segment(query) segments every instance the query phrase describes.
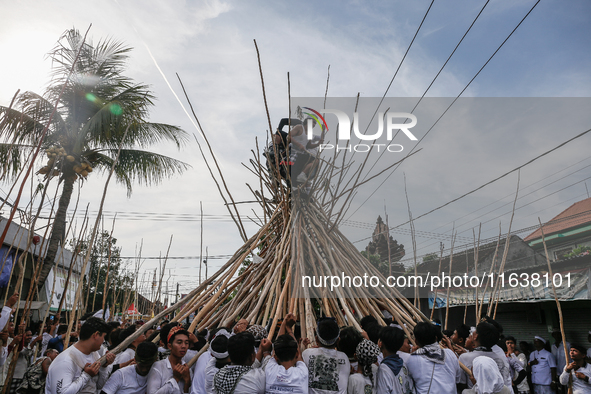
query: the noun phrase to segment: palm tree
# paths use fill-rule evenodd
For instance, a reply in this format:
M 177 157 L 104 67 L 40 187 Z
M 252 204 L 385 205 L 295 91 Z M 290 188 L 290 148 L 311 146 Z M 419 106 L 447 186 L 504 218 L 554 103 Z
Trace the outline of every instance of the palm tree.
M 166 141 L 174 143 L 179 149 L 186 143 L 188 134 L 176 126 L 148 121 L 149 110 L 154 104 L 154 97 L 147 85 L 139 84 L 122 74 L 131 48 L 111 40 L 102 40 L 95 46 L 90 43 L 83 43 L 83 38 L 77 30 L 72 29 L 65 32 L 48 56 L 52 62 L 51 82 L 43 95 L 27 91 L 17 97 L 12 108 L 0 107 L 0 164 L 5 180 L 15 180 L 19 170 L 39 141 L 42 131 L 47 124 L 63 85 L 67 84 L 42 144 L 49 162 L 37 172 L 50 177 L 58 176 L 62 191 L 53 225 L 48 248 L 38 284 L 42 286 L 53 264 L 59 244 L 64 242 L 67 210 L 75 183 L 85 181 L 94 169 L 109 171 L 115 159 L 117 151 L 121 146 L 120 156 L 114 170 L 115 179 L 126 186 L 129 197 L 133 183 L 152 185 L 187 169 L 189 165 L 175 159 L 141 149 Z M 73 66 L 74 71 L 67 82 L 68 75 Z M 75 62 L 77 51 L 81 54 Z

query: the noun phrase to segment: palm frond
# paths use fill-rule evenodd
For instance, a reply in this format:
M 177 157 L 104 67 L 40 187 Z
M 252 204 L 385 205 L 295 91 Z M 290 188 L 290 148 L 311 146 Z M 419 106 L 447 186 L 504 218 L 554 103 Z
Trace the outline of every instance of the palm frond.
M 21 168 L 24 163 L 24 159 L 31 151 L 35 147 L 28 145 L 6 143 L 0 143 L 0 180 L 10 182 L 16 179 Z
M 15 143 L 21 143 L 26 144 L 37 143 L 43 130 L 48 122 L 53 111 L 54 105 L 38 94 L 31 92 L 25 92 L 18 96 L 15 104 L 15 108 L 0 107 L 0 137 Z M 50 140 L 52 134 L 57 134 L 65 128 L 65 123 L 60 114 L 56 112 L 53 117 L 47 135 L 47 139 Z
M 126 186 L 129 196 L 131 193 L 131 187 L 133 183 L 141 184 L 148 186 L 158 184 L 165 179 L 177 174 L 181 174 L 191 166 L 188 164 L 170 157 L 146 151 L 131 149 L 121 149 L 119 159 L 115 167 L 115 175 L 118 182 Z M 117 153 L 117 149 L 109 149 L 102 151 L 97 151 L 89 152 L 86 157 L 97 169 L 109 171 L 115 158 Z

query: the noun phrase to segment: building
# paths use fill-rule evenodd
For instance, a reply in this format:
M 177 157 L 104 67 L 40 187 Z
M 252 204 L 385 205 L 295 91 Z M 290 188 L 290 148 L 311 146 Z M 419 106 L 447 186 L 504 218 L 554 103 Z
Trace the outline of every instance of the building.
M 549 256 L 551 261 L 557 261 L 562 260 L 573 252 L 576 248 L 587 247 L 591 248 L 591 198 L 587 198 L 572 205 L 554 218 L 544 226 L 544 236 Z M 543 251 L 542 233 L 539 228 L 524 239 L 533 249 Z
M 16 278 L 19 274 L 19 267 L 18 260 L 24 255 L 23 261 L 24 269 L 20 308 L 24 308 L 24 304 L 31 287 L 34 272 L 34 268 L 45 254 L 48 240 L 39 236 L 35 237 L 36 244 L 32 243 L 27 251 L 29 229 L 12 222 L 9 226 L 4 242 L 0 247 L 0 292 L 2 296 L 13 293 L 17 288 Z M 33 302 L 32 314 L 33 320 L 42 319 L 48 306 L 53 311 L 57 311 L 61 298 L 64 293 L 65 283 L 69 268 L 73 264 L 71 276 L 62 310 L 71 310 L 73 304 L 76 291 L 81 284 L 80 272 L 82 265 L 83 256 L 75 256 L 67 249 L 59 247 L 57 255 L 57 265 L 52 268 L 48 277 L 40 292 L 38 297 L 33 297 L 37 302 Z M 4 231 L 8 222 L 6 218 L 0 217 L 0 233 Z M 10 276 L 14 279 L 9 283 Z
M 554 291 L 561 304 L 567 340 L 587 345 L 587 334 L 591 326 L 591 254 L 587 252 L 572 254 L 574 250 L 583 246 L 591 246 L 591 199 L 586 199 L 573 205 L 544 225 L 544 231 L 552 273 L 550 274 L 540 230 L 536 230 L 524 239 L 514 235 L 510 237 L 507 257 L 501 279 L 496 279 L 505 286 L 499 286 L 492 303 L 491 315 L 496 314 L 496 319 L 504 328 L 504 335 L 513 335 L 519 340 L 533 341 L 534 335 L 540 335 L 548 339 L 553 328 L 559 328 L 559 320 Z M 446 286 L 437 290 L 437 294 L 428 288 L 423 288 L 420 294 L 421 309 L 426 316 L 430 317 L 431 309 L 435 303 L 434 319 L 440 319 L 445 326 L 447 305 L 449 310 L 447 329 L 453 329 L 464 322 L 472 326 L 476 324 L 476 286 L 452 285 L 448 295 Z M 453 276 L 476 275 L 475 250 L 471 248 L 455 252 L 453 258 L 444 256 L 439 267 L 439 259 L 433 259 L 418 266 L 417 270 L 423 279 L 438 272 Z M 485 294 L 486 276 L 493 272 L 499 272 L 506 241 L 501 239 L 498 246 L 496 241 L 480 246 L 478 252 L 478 278 L 485 278 L 478 288 L 478 301 L 484 300 L 483 315 L 487 312 L 492 292 L 490 286 Z M 410 298 L 414 297 L 412 289 L 406 289 L 405 295 Z M 531 282 L 534 277 L 537 283 Z

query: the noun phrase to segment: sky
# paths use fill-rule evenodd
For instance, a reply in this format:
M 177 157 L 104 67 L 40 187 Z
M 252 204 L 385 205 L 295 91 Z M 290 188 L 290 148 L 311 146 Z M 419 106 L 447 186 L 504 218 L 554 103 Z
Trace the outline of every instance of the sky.
M 177 125 L 201 138 L 190 117 L 176 74 L 180 76 L 236 201 L 253 200 L 247 185 L 258 185 L 258 180 L 243 166 L 252 156 L 256 138 L 263 145 L 269 128 L 263 98 L 254 39 L 259 49 L 272 127 L 288 113 L 288 72 L 291 97 L 324 97 L 329 66 L 328 97 L 421 97 L 486 2 L 467 0 L 434 1 L 397 74 L 397 70 L 431 1 L 327 1 L 323 2 L 217 1 L 119 1 L 85 2 L 63 1 L 47 2 L 3 0 L 0 22 L 0 76 L 0 105 L 8 105 L 16 90 L 42 92 L 49 80 L 50 62 L 45 57 L 66 29 L 74 27 L 84 32 L 91 25 L 89 37 L 94 44 L 105 38 L 115 40 L 134 48 L 128 61 L 127 76 L 149 85 L 158 99 L 150 120 Z M 558 101 L 555 110 L 528 118 L 515 113 L 486 117 L 503 125 L 497 128 L 475 116 L 463 116 L 470 106 L 453 106 L 418 147 L 424 149 L 397 170 L 370 200 L 364 201 L 374 189 L 369 186 L 360 191 L 352 206 L 350 219 L 368 224 L 367 236 L 385 204 L 392 227 L 409 219 L 404 192 L 404 174 L 414 217 L 447 203 L 586 130 L 590 125 L 580 105 L 591 95 L 591 24 L 591 4 L 584 0 L 542 0 L 463 93 L 462 97 L 487 98 L 582 98 L 572 102 Z M 110 183 L 105 206 L 105 228 L 110 230 L 114 213 L 118 213 L 114 233 L 125 257 L 134 257 L 142 244 L 142 257 L 164 256 L 172 234 L 171 256 L 185 258 L 169 260 L 164 278 L 185 293 L 197 285 L 200 244 L 200 202 L 203 206 L 203 245 L 210 255 L 209 272 L 224 264 L 223 256 L 231 255 L 243 244 L 208 172 L 194 140 L 179 150 L 165 143 L 152 149 L 191 164 L 191 169 L 155 187 L 136 186 L 129 199 L 123 186 Z M 547 221 L 576 201 L 587 198 L 585 180 L 589 175 L 588 134 L 531 164 L 521 172 L 521 184 L 535 191 L 518 202 L 524 205 L 514 221 L 513 230 L 535 226 L 538 216 Z M 439 251 L 440 240 L 449 248 L 451 229 L 461 227 L 467 240 L 481 221 L 487 238 L 497 236 L 499 221 L 507 232 L 517 180 L 516 173 L 416 221 L 418 256 Z M 427 93 L 427 97 L 456 97 L 535 4 L 533 0 L 490 0 L 469 33 Z M 90 212 L 97 212 L 106 177 L 96 174 L 81 186 L 79 211 L 88 204 Z M 419 139 L 444 109 L 438 101 L 424 106 Z M 413 253 L 407 224 L 392 233 L 406 247 L 408 257 Z M 345 224 L 341 229 L 362 250 L 365 246 L 362 235 Z M 158 259 L 146 259 L 141 268 L 147 272 L 158 266 Z M 254 205 L 244 204 L 239 207 L 243 216 L 253 216 Z M 534 119 L 536 127 L 522 127 L 523 119 Z M 250 236 L 258 229 L 253 222 L 246 227 Z M 0 193 L 3 198 L 10 185 L 1 184 Z

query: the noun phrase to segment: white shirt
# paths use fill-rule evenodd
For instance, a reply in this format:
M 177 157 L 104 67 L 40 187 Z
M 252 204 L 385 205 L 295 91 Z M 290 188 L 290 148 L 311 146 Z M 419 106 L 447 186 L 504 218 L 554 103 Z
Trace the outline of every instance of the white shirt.
M 513 353 L 512 352 L 511 357 L 515 360 L 525 369 L 527 365 L 527 360 L 525 354 L 521 353 L 517 356 Z M 518 391 L 521 392 L 529 391 L 529 385 L 526 378 L 517 386 Z M 513 378 L 517 377 L 518 373 L 519 372 L 515 371 L 515 375 Z
M 184 393 L 184 382 L 182 381 L 177 382 L 173 375 L 173 369 L 168 357 L 155 363 L 154 363 L 147 378 L 147 393 L 152 394 L 156 393 L 161 394 L 177 394 Z M 180 362 L 184 365 L 184 360 Z
M 107 394 L 145 394 L 147 389 L 147 376 L 142 376 L 137 373 L 135 365 L 131 365 L 126 367 L 119 369 L 113 373 L 102 389 Z
M 410 353 L 403 352 L 399 350 L 399 351 L 396 352 L 397 354 L 404 362 L 406 364 L 411 355 Z
M 582 379 L 577 378 L 574 371 L 569 372 L 572 376 L 572 382 L 573 394 L 591 394 L 591 382 L 589 383 Z M 568 385 L 569 379 L 569 373 L 566 372 L 566 366 L 559 378 L 559 380 L 562 385 Z M 580 372 L 587 376 L 591 378 L 591 365 L 587 363 L 584 367 L 580 367 L 576 372 Z
M 376 391 L 371 380 L 366 376 L 361 373 L 352 373 L 349 377 L 348 385 L 347 390 L 347 394 L 367 394 L 371 393 L 375 394 Z
M 444 364 L 436 364 L 422 356 L 412 354 L 407 364 L 407 368 L 410 376 L 414 382 L 415 388 L 417 393 L 427 393 L 431 385 L 430 394 L 447 394 L 456 392 L 456 383 L 459 379 L 461 370 L 459 366 L 458 359 L 454 352 L 448 349 L 444 349 L 445 353 L 445 360 Z
M 253 368 L 241 377 L 236 385 L 234 390 L 234 394 L 265 394 L 265 371 L 261 368 L 255 367 L 255 364 L 253 364 Z M 238 366 L 228 365 L 224 368 L 233 368 Z
M 377 375 L 376 386 L 374 392 L 378 394 L 401 394 L 414 393 L 414 385 L 407 368 L 404 364 L 396 377 L 392 370 L 385 364 L 381 362 Z M 455 386 L 455 379 L 454 384 Z
M 14 379 L 23 379 L 24 374 L 31 364 L 31 360 L 34 350 L 29 347 L 31 345 L 28 345 L 19 352 L 14 371 L 13 376 Z
M 6 306 L 4 306 L 1 311 L 0 318 L 0 332 L 4 329 L 10 318 L 11 317 L 12 309 Z
M 53 338 L 54 336 L 47 332 L 44 332 L 42 335 L 41 347 L 40 356 L 36 359 L 44 357 L 45 352 L 47 349 L 48 344 L 49 340 Z M 36 337 L 31 339 L 33 341 L 38 338 Z
M 307 349 L 302 353 L 302 357 L 308 368 L 309 376 L 308 385 L 310 394 L 329 394 L 334 393 L 345 394 L 347 390 L 348 379 L 350 374 L 350 363 L 346 354 L 335 349 L 329 349 L 321 347 Z
M 108 375 L 107 368 L 100 367 L 98 376 L 93 377 L 82 370 L 87 363 L 93 363 L 101 357 L 97 351 L 87 355 L 78 350 L 74 344 L 58 355 L 50 365 L 46 379 L 45 390 L 45 394 L 68 394 L 85 393 L 94 394 L 101 389 L 107 379 Z
M 286 370 L 284 366 L 278 364 L 274 357 L 270 357 L 265 367 L 266 385 L 265 393 L 268 394 L 308 394 L 308 369 L 305 363 L 301 361 L 297 361 L 296 365 Z
M 212 357 L 209 350 L 201 355 L 195 364 L 194 369 L 194 374 L 190 391 L 190 394 L 206 394 L 205 377 L 205 371 L 208 364 Z
M 494 360 L 503 379 L 504 385 L 509 388 L 509 391 L 512 392 L 512 379 L 510 367 L 505 354 L 502 356 L 497 355 L 494 351 L 482 351 L 476 350 L 471 352 L 462 354 L 458 360 L 468 368 L 472 367 L 473 360 L 477 357 L 481 356 L 488 357 Z M 467 384 L 468 388 L 472 388 L 473 385 L 466 372 L 465 373 L 462 369 L 458 383 Z
M 206 366 L 204 379 L 205 393 L 210 394 L 215 394 L 214 387 L 214 382 L 213 382 L 215 375 L 219 370 L 216 366 L 217 360 L 215 357 L 211 357 Z
M 538 364 L 531 366 L 531 379 L 533 384 L 546 385 L 550 385 L 552 380 L 551 368 L 556 368 L 556 361 L 554 357 L 551 353 L 544 349 L 539 351 L 535 351 L 530 354 L 530 362 L 537 358 Z
M 568 362 L 565 360 L 564 346 L 563 342 L 561 342 L 558 347 L 554 344 L 551 348 L 552 355 L 555 357 L 556 363 L 557 373 L 564 370 L 566 365 L 572 361 L 569 355 Z M 566 342 L 567 348 L 567 353 L 569 353 L 571 345 L 568 341 Z
M 121 353 L 117 354 L 117 355 L 114 362 L 113 361 L 113 365 L 116 365 L 124 363 L 129 361 L 135 358 L 135 350 L 130 348 L 127 349 Z

